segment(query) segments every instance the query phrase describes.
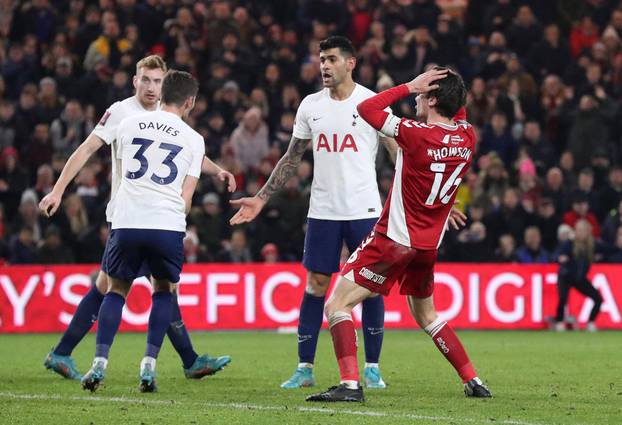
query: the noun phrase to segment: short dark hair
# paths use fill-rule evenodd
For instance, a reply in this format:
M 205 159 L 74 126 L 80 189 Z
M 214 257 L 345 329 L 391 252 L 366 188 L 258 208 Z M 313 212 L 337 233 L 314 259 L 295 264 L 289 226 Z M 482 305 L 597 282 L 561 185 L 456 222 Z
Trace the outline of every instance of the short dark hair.
M 331 49 L 336 48 L 340 49 L 341 53 L 345 56 L 355 56 L 355 49 L 351 41 L 347 38 L 343 36 L 331 36 L 319 42 L 320 52 Z
M 434 81 L 440 87 L 428 93 L 427 97 L 436 98 L 437 102 L 434 107 L 439 114 L 447 118 L 453 118 L 461 107 L 465 106 L 467 91 L 463 79 L 457 72 L 449 68 L 437 66 L 433 69 L 438 70 L 448 69 L 447 77 Z
M 162 103 L 171 105 L 182 106 L 189 97 L 195 97 L 198 92 L 198 82 L 192 75 L 184 71 L 170 70 L 165 76 L 162 83 L 161 96 Z

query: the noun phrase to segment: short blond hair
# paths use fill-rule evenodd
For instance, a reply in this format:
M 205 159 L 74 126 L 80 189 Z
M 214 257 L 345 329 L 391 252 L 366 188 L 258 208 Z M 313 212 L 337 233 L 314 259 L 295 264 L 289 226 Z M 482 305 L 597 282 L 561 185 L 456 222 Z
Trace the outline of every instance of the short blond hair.
M 144 58 L 137 62 L 136 66 L 136 70 L 137 74 L 141 68 L 151 69 L 149 70 L 156 69 L 160 69 L 164 72 L 167 72 L 168 68 L 164 60 L 158 55 L 151 55 Z

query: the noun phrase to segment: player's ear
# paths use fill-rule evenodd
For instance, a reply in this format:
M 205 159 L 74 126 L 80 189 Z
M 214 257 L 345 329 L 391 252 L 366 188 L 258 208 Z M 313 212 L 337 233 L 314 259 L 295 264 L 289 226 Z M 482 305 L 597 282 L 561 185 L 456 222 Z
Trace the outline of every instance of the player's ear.
M 132 81 L 134 89 L 138 89 L 137 88 L 138 77 L 135 75 L 134 75 Z
M 346 58 L 346 66 L 348 71 L 353 71 L 356 66 L 356 63 L 357 61 L 355 56 L 351 56 Z

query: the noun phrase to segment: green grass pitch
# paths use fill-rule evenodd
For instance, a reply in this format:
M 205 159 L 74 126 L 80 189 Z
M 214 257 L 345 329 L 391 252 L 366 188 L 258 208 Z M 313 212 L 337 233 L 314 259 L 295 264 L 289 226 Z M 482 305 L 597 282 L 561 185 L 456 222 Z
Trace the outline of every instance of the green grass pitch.
M 232 355 L 234 361 L 224 371 L 200 381 L 189 381 L 184 378 L 179 360 L 168 341 L 163 348 L 157 366 L 159 390 L 157 394 L 141 394 L 137 388 L 138 369 L 145 342 L 145 334 L 119 334 L 112 349 L 105 386 L 94 394 L 83 391 L 77 381 L 68 381 L 43 368 L 42 361 L 49 348 L 56 343 L 58 335 L 1 335 L 0 340 L 0 423 L 15 424 L 324 424 L 507 424 L 524 425 L 565 424 L 622 424 L 622 336 L 621 332 L 579 333 L 517 332 L 459 332 L 480 375 L 489 385 L 494 395 L 493 400 L 466 399 L 455 373 L 422 331 L 391 331 L 386 333 L 381 368 L 388 390 L 366 390 L 367 403 L 361 404 L 312 404 L 304 401 L 305 395 L 337 383 L 338 376 L 329 333 L 322 331 L 315 370 L 318 385 L 315 389 L 281 390 L 278 385 L 290 375 L 297 362 L 295 336 L 268 332 L 192 333 L 196 351 Z M 73 354 L 81 371 L 88 369 L 94 349 L 94 336 L 90 335 Z

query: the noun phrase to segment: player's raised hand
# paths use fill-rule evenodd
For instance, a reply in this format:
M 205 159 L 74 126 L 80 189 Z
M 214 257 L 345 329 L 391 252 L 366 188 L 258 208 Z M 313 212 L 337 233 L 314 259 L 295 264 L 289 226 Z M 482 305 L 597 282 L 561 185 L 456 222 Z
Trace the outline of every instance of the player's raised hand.
M 452 207 L 449 217 L 448 222 L 453 229 L 458 230 L 466 225 L 467 216 L 463 212 L 456 208 Z
M 61 203 L 62 198 L 62 194 L 58 194 L 53 191 L 48 194 L 41 200 L 39 204 L 39 208 L 42 213 L 48 217 L 51 217 L 58 209 Z
M 439 87 L 438 84 L 432 84 L 438 80 L 446 77 L 449 71 L 449 70 L 445 68 L 443 69 L 433 69 L 421 74 L 411 81 L 406 84 L 408 88 L 411 93 L 426 93 L 433 90 L 437 89 Z
M 241 209 L 230 219 L 230 224 L 235 225 L 244 223 L 252 221 L 259 213 L 262 209 L 266 202 L 260 198 L 256 196 L 254 197 L 247 197 L 236 200 L 231 200 L 230 204 Z
M 237 185 L 235 178 L 233 174 L 225 170 L 221 170 L 217 175 L 217 178 L 221 181 L 226 182 L 228 191 L 231 193 L 235 192 Z

